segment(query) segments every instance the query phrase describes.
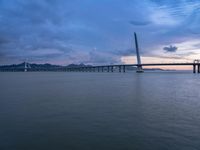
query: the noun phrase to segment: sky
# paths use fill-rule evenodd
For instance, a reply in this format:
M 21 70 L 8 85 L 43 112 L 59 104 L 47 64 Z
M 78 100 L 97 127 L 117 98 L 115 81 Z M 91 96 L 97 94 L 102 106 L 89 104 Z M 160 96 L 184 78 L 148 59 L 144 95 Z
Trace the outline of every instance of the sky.
M 134 37 L 134 32 L 137 33 L 142 63 L 186 62 L 193 62 L 194 59 L 200 58 L 200 0 L 0 0 L 0 65 L 18 63 L 26 61 L 33 63 L 48 63 L 64 65 L 73 63 L 77 64 L 81 63 L 94 65 L 130 63 L 136 63 Z

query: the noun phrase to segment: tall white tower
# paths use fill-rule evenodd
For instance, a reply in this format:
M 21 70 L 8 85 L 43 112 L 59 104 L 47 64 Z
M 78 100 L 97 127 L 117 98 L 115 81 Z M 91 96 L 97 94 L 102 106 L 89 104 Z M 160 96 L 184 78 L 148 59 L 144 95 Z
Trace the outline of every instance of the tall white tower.
M 137 62 L 137 66 L 138 64 L 136 72 L 138 73 L 142 73 L 143 71 L 141 63 L 140 55 L 139 50 L 138 44 L 137 37 L 136 33 L 134 31 L 135 43 L 136 48 Z

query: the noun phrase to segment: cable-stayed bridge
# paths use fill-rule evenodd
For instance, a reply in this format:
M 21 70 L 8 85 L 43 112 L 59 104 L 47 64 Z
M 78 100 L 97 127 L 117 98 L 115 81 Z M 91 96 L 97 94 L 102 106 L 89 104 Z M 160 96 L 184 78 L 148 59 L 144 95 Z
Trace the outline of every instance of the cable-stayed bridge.
M 118 68 L 119 70 L 119 72 L 125 72 L 127 67 L 134 67 L 138 68 L 136 70 L 137 73 L 142 73 L 144 72 L 143 67 L 148 66 L 192 66 L 193 70 L 193 73 L 200 73 L 200 60 L 194 60 L 194 62 L 190 63 L 149 63 L 145 64 L 141 63 L 141 60 L 139 50 L 138 42 L 136 33 L 134 33 L 135 44 L 136 50 L 137 64 L 126 64 L 110 65 L 92 66 L 76 67 L 72 67 L 66 68 L 66 71 L 76 71 L 89 72 L 93 71 L 102 72 L 106 71 L 109 72 L 114 72 L 114 67 L 115 69 Z

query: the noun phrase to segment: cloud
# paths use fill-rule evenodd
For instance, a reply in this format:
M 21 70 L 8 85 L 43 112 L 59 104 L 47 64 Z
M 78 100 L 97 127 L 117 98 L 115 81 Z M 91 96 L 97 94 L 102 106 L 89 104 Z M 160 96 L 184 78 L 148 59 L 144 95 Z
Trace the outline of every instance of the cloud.
M 2 45 L 8 43 L 9 41 L 5 38 L 0 37 L 0 45 Z
M 171 46 L 165 47 L 162 49 L 166 52 L 176 52 L 178 48 L 175 46 L 169 45 Z
M 91 51 L 89 53 L 89 58 L 88 60 L 83 62 L 83 63 L 96 64 L 107 64 L 114 63 L 118 63 L 120 62 L 119 57 L 115 57 L 109 53 L 105 53 L 99 52 L 95 50 Z
M 140 49 L 143 56 L 148 55 L 154 52 L 158 52 L 153 48 L 159 45 L 168 45 L 187 41 L 200 38 L 200 34 L 191 34 L 194 33 L 199 33 L 200 14 L 198 9 L 200 5 L 199 1 L 161 1 L 154 0 L 136 1 L 127 0 L 126 2 L 119 0 L 99 1 L 83 0 L 58 0 L 60 1 L 52 0 L 0 0 L 0 47 L 1 63 L 10 63 L 31 57 L 36 61 L 41 58 L 53 62 L 65 62 L 70 62 L 74 60 L 74 62 L 84 61 L 92 63 L 118 63 L 121 56 L 130 56 L 135 54 L 134 49 L 130 48 L 134 46 L 133 32 L 137 32 Z M 175 52 L 178 48 L 170 47 L 164 47 L 165 52 Z M 96 52 L 91 52 L 92 47 L 97 47 Z M 181 50 L 180 46 L 176 46 Z
M 146 21 L 141 22 L 143 21 L 131 21 L 129 22 L 131 25 L 138 26 L 145 26 L 150 24 L 152 22 Z
M 121 50 L 116 50 L 112 52 L 114 54 L 118 56 L 130 56 L 135 55 L 136 51 L 135 53 L 135 50 L 130 48 L 131 49 Z

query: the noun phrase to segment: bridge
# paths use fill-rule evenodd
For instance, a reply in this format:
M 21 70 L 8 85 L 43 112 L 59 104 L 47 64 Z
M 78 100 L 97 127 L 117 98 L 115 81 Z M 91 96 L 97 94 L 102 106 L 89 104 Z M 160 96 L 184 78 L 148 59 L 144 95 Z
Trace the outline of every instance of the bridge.
M 139 50 L 137 36 L 135 32 L 134 34 L 135 44 L 136 50 L 137 64 L 124 64 L 110 65 L 92 66 L 74 67 L 72 67 L 66 68 L 66 71 L 72 71 L 89 72 L 95 72 L 95 71 L 99 72 L 103 72 L 105 71 L 110 72 L 114 72 L 114 68 L 118 68 L 119 72 L 126 72 L 126 68 L 129 67 L 136 67 L 136 72 L 138 73 L 142 73 L 144 72 L 143 67 L 148 66 L 192 66 L 193 68 L 193 73 L 200 73 L 200 60 L 194 60 L 194 62 L 190 63 L 154 63 L 142 64 L 141 61 Z
M 151 64 L 139 64 L 141 65 L 135 64 L 124 64 L 110 65 L 94 66 L 75 67 L 66 68 L 66 71 L 73 72 L 114 72 L 114 69 L 118 68 L 119 72 L 126 72 L 126 68 L 129 67 L 134 67 L 138 68 L 136 70 L 137 73 L 141 73 L 145 71 L 141 70 L 141 67 L 150 66 L 193 66 L 193 73 L 200 73 L 200 63 L 154 63 Z M 139 67 L 139 72 L 138 70 Z

